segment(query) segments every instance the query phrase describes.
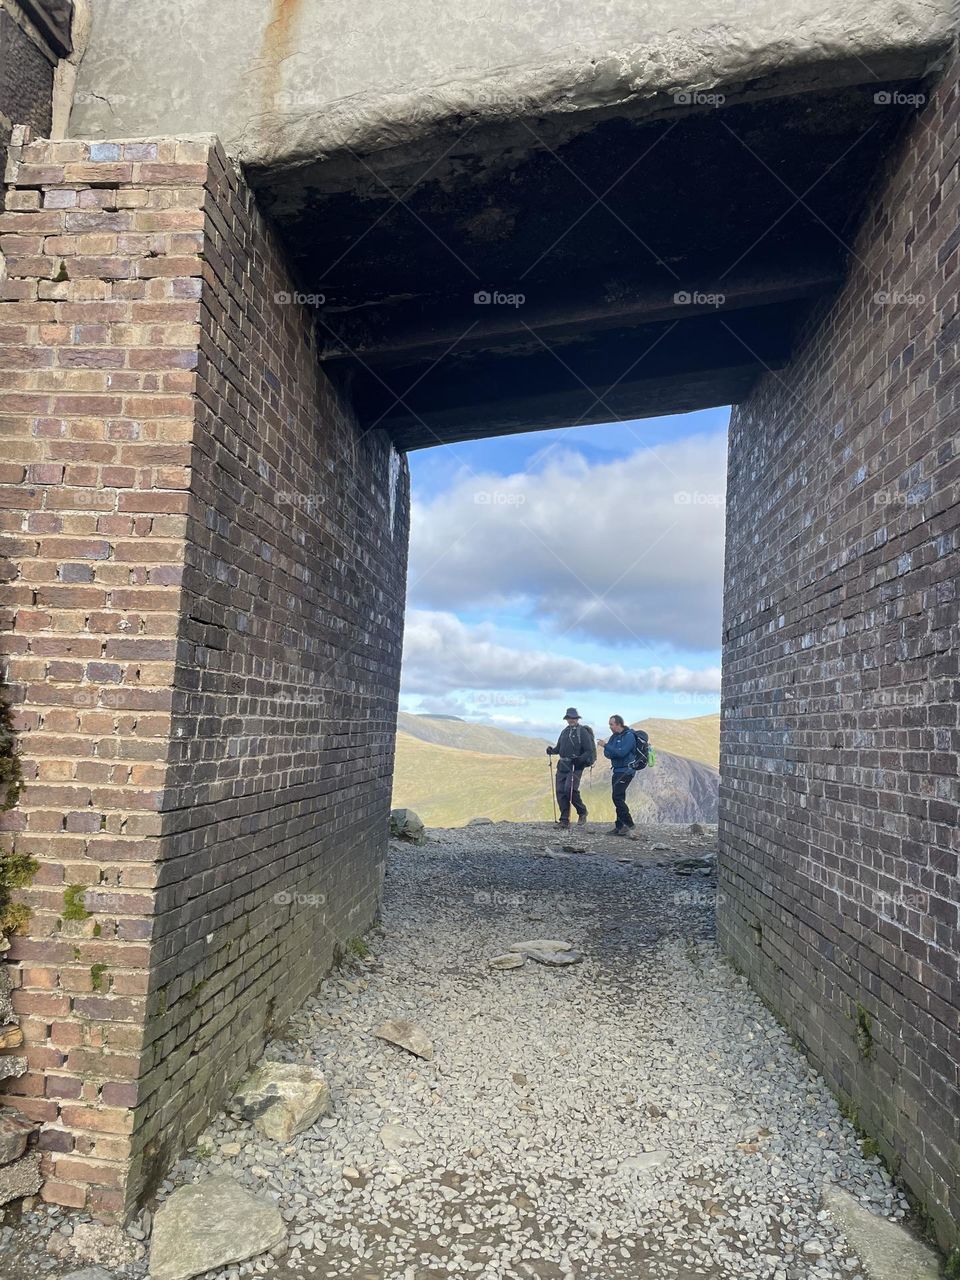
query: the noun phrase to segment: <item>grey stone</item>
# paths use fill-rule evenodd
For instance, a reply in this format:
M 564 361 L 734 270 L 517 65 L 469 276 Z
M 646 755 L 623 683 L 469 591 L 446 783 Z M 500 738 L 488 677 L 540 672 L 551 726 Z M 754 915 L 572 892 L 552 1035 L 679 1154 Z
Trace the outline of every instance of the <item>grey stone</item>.
M 109 1272 L 101 1266 L 91 1266 L 70 1272 L 61 1279 L 64 1280 L 117 1280 L 116 1273 Z
M 422 843 L 425 838 L 425 828 L 423 822 L 413 810 L 402 808 L 391 810 L 389 827 L 391 836 L 407 840 L 417 844 Z
M 654 1150 L 629 1157 L 621 1163 L 620 1167 L 622 1172 L 632 1173 L 643 1172 L 663 1164 L 669 1160 L 669 1153 L 664 1150 Z
M 267 1137 L 277 1141 L 286 1141 L 310 1128 L 319 1118 L 330 1110 L 331 1096 L 325 1077 L 319 1069 L 309 1064 L 265 1062 L 255 1069 L 241 1084 L 228 1106 L 229 1111 L 253 1122 L 255 1127 Z
M 3 1107 L 0 1111 L 0 1165 L 6 1165 L 19 1158 L 26 1149 L 28 1136 L 38 1127 L 11 1108 Z
M 716 857 L 708 856 L 706 857 L 691 857 L 679 860 L 673 864 L 675 872 L 679 874 L 688 873 L 695 870 L 713 870 L 716 866 Z
M 77 1224 L 71 1235 L 70 1246 L 78 1259 L 120 1267 L 140 1259 L 145 1251 L 143 1245 L 129 1238 L 120 1227 L 81 1222 Z
M 78 91 L 70 121 L 72 135 L 85 138 L 217 133 L 231 152 L 254 166 L 299 165 L 348 146 L 359 150 L 414 142 L 446 119 L 497 120 L 519 102 L 535 117 L 555 111 L 599 111 L 632 103 L 653 112 L 684 91 L 723 88 L 733 98 L 750 83 L 811 89 L 835 83 L 838 74 L 861 74 L 865 62 L 881 80 L 924 70 L 930 48 L 948 42 L 952 33 L 950 0 L 846 0 L 841 6 L 806 0 L 759 4 L 716 12 L 703 0 L 645 5 L 640 26 L 632 5 L 596 0 L 560 6 L 539 2 L 518 7 L 509 0 L 461 0 L 453 25 L 437 21 L 433 5 L 410 5 L 400 23 L 389 0 L 374 0 L 351 11 L 347 57 L 336 12 L 317 0 L 265 4 L 263 0 L 231 0 L 229 24 L 208 25 L 208 0 L 145 7 L 125 0 L 98 0 L 89 46 L 80 65 Z M 275 77 L 267 86 L 251 84 L 250 67 L 275 63 Z
M 531 939 L 512 944 L 507 949 L 511 952 L 529 955 L 535 952 L 560 952 L 573 950 L 572 944 L 566 941 L 554 939 Z
M 422 1144 L 423 1138 L 413 1129 L 399 1123 L 392 1123 L 384 1126 L 380 1132 L 380 1139 L 384 1147 L 392 1154 L 396 1154 L 405 1148 Z
M 554 939 L 533 939 L 512 944 L 509 951 L 529 958 L 541 964 L 558 967 L 579 963 L 583 956 L 573 948 L 572 944 L 566 941 Z
M 525 964 L 526 956 L 518 953 L 506 953 L 495 956 L 488 961 L 488 967 L 497 970 L 510 970 L 521 967 Z
M 12 1007 L 11 996 L 10 971 L 5 963 L 0 963 L 0 1026 L 5 1026 L 16 1021 L 16 1017 Z
M 421 1028 L 416 1024 L 407 1020 L 388 1020 L 374 1030 L 374 1035 L 378 1038 L 398 1046 L 425 1060 L 431 1060 L 434 1053 L 432 1043 Z
M 0 1079 L 20 1077 L 26 1073 L 28 1067 L 28 1063 L 26 1057 L 0 1055 Z
M 532 950 L 528 953 L 528 958 L 540 964 L 555 967 L 563 967 L 580 963 L 583 958 L 582 954 L 576 950 L 554 951 L 546 950 Z
M 871 1213 L 849 1192 L 833 1184 L 828 1184 L 823 1188 L 822 1201 L 835 1223 L 862 1261 L 872 1280 L 936 1280 L 940 1273 L 940 1263 L 936 1254 L 897 1223 Z
M 255 1257 L 282 1243 L 286 1238 L 286 1230 L 280 1212 L 275 1205 L 251 1194 L 230 1177 L 220 1175 L 203 1182 L 179 1187 L 156 1213 L 149 1264 L 150 1280 L 188 1280 L 207 1271 Z

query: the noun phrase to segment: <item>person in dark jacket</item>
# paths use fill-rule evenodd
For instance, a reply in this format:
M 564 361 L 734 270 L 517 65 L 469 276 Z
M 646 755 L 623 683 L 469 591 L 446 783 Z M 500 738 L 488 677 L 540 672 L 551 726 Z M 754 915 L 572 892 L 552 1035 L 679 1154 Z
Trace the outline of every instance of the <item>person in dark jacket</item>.
M 596 751 L 592 728 L 580 724 L 580 716 L 575 707 L 568 707 L 564 716 L 567 725 L 560 734 L 556 746 L 545 748 L 548 756 L 559 755 L 556 773 L 555 786 L 560 815 L 558 824 L 562 829 L 570 826 L 569 820 L 571 803 L 578 815 L 578 825 L 585 825 L 588 813 L 579 791 L 583 770 L 594 762 Z
M 634 763 L 637 752 L 637 737 L 621 716 L 612 714 L 608 722 L 612 737 L 605 741 L 600 739 L 598 745 L 603 747 L 605 757 L 612 762 L 612 797 L 616 814 L 616 825 L 608 834 L 627 837 L 634 824 L 626 799 L 626 792 L 635 775 Z

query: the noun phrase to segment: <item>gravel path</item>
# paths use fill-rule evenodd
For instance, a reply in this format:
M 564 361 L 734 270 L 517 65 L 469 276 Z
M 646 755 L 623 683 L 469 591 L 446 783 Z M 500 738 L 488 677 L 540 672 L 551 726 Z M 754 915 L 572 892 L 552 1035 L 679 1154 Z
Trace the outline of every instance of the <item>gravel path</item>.
M 907 1207 L 876 1159 L 866 1159 L 831 1097 L 745 983 L 718 959 L 712 936 L 715 885 L 710 871 L 677 863 L 710 850 L 712 836 L 646 829 L 634 843 L 574 830 L 560 837 L 543 827 L 500 825 L 432 833 L 423 848 L 393 843 L 382 926 L 367 938 L 371 953 L 333 974 L 267 1051 L 268 1058 L 321 1064 L 333 1092 L 333 1114 L 285 1146 L 270 1142 L 243 1123 L 222 1115 L 167 1185 L 225 1172 L 277 1200 L 292 1229 L 289 1253 L 219 1273 L 223 1277 L 261 1274 L 285 1280 L 444 1280 L 448 1277 L 540 1277 L 544 1280 L 751 1280 L 856 1280 L 861 1266 L 818 1205 L 823 1182 L 840 1181 L 877 1212 L 903 1218 Z M 486 961 L 511 944 L 533 936 L 566 939 L 584 955 L 578 965 L 492 971 Z M 428 1063 L 371 1036 L 372 1028 L 388 1017 L 418 1022 L 435 1045 Z M 390 1155 L 380 1138 L 386 1123 L 413 1129 L 418 1141 Z M 116 1274 L 143 1275 L 144 1262 Z

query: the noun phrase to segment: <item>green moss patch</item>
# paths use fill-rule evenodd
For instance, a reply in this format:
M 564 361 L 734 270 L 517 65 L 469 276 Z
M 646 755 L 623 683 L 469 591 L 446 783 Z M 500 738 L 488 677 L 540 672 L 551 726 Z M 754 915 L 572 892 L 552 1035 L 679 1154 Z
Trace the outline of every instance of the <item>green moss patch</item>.
M 81 921 L 89 918 L 91 914 L 85 907 L 85 896 L 88 886 L 80 884 L 67 886 L 64 892 L 64 904 L 63 919 L 71 921 Z

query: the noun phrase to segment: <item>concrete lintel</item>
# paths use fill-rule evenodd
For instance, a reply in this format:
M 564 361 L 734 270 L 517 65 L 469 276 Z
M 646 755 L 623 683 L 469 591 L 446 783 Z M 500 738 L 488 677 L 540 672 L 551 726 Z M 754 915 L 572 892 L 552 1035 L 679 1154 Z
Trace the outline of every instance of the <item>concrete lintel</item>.
M 83 64 L 71 126 L 73 137 L 96 137 L 121 132 L 219 131 L 229 152 L 256 170 L 283 170 L 351 151 L 373 152 L 417 142 L 446 122 L 551 117 L 606 110 L 697 110 L 696 95 L 722 92 L 728 97 L 798 92 L 844 84 L 921 77 L 946 50 L 953 34 L 950 0 L 752 0 L 715 0 L 707 12 L 694 0 L 653 0 L 639 17 L 632 7 L 566 0 L 558 6 L 518 6 L 511 0 L 463 0 L 453 16 L 448 6 L 422 2 L 407 7 L 400 23 L 387 0 L 347 8 L 332 0 L 237 0 L 96 0 L 91 42 Z

